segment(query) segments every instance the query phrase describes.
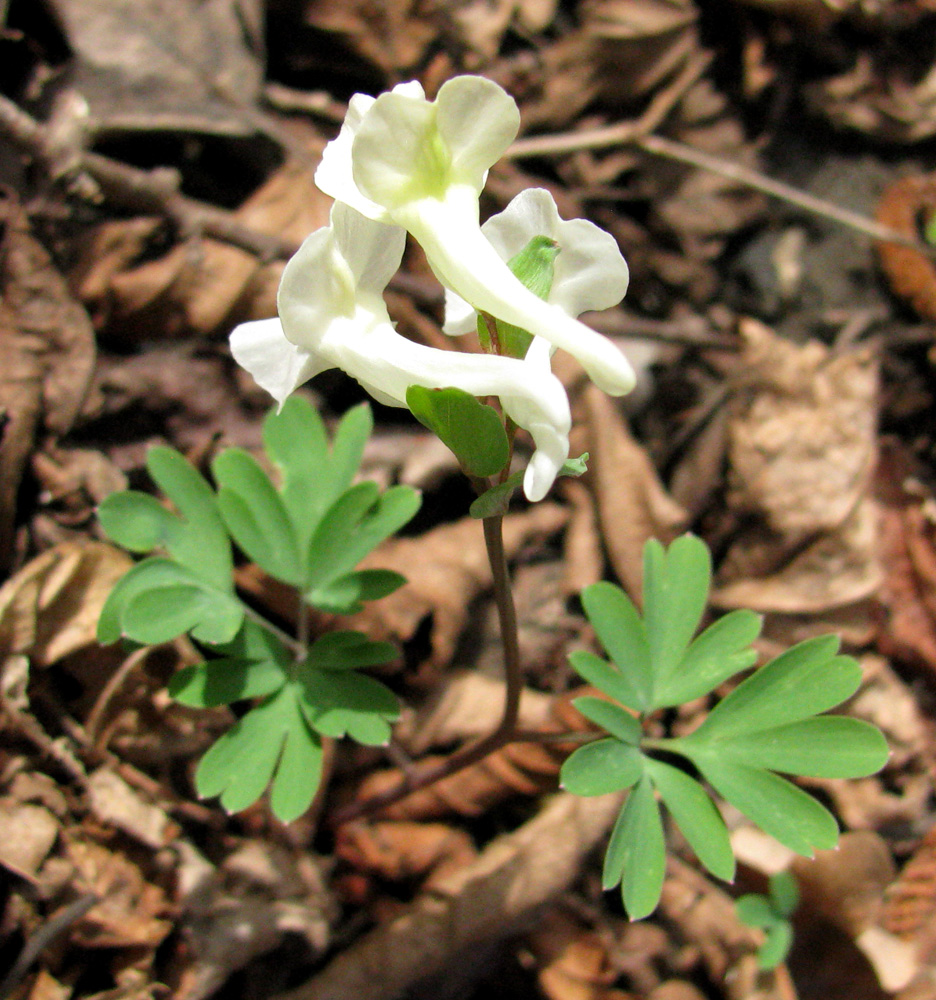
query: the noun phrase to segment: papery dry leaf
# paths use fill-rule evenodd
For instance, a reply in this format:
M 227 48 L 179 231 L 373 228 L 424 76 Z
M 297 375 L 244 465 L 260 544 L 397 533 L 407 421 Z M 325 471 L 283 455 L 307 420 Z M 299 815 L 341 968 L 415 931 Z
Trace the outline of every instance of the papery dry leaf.
M 28 1000 L 67 1000 L 73 994 L 73 987 L 60 982 L 44 968 L 40 968 L 35 976 L 28 995 Z
M 759 611 L 816 612 L 855 602 L 873 594 L 881 581 L 877 552 L 877 508 L 870 493 L 877 452 L 877 403 L 878 365 L 874 348 L 864 347 L 835 355 L 816 341 L 799 346 L 779 338 L 763 325 L 750 319 L 742 324 L 744 376 L 730 395 L 729 453 L 730 473 L 729 508 L 753 526 L 736 536 L 722 565 L 712 601 L 722 607 L 745 606 Z
M 132 251 L 143 251 L 150 221 L 137 219 L 126 223 L 105 222 L 86 236 L 72 280 L 105 336 L 122 342 L 212 334 L 234 319 L 266 318 L 275 314 L 275 294 L 285 262 L 265 264 L 248 251 L 211 239 L 176 243 L 165 255 L 139 263 Z M 327 223 L 330 201 L 315 185 L 309 163 L 290 157 L 232 214 L 235 221 L 256 232 L 298 242 Z M 302 129 L 292 122 L 289 130 L 295 143 L 309 149 L 309 160 L 316 160 L 324 141 L 309 127 Z
M 447 966 L 487 942 L 502 939 L 525 917 L 566 888 L 578 874 L 583 859 L 606 833 L 620 809 L 620 795 L 608 795 L 585 800 L 567 795 L 558 795 L 549 800 L 540 813 L 517 830 L 489 843 L 477 861 L 434 885 L 433 892 L 419 897 L 397 919 L 372 931 L 344 950 L 321 972 L 297 988 L 279 996 L 283 1000 L 393 1000 L 418 980 L 444 972 Z
M 873 50 L 857 51 L 853 66 L 839 75 L 804 86 L 803 91 L 807 104 L 812 111 L 826 117 L 836 126 L 856 131 L 879 140 L 907 144 L 923 141 L 936 134 L 936 67 L 930 58 L 921 76 L 912 59 L 900 58 L 900 47 L 880 46 Z
M 440 823 L 423 823 L 408 821 L 386 821 L 370 824 L 358 823 L 344 824 L 336 834 L 335 855 L 357 869 L 389 881 L 423 879 L 423 889 L 427 889 L 476 859 L 478 853 L 468 832 Z
M 168 902 L 162 889 L 146 879 L 139 867 L 122 853 L 110 850 L 89 840 L 68 838 L 65 854 L 76 868 L 82 890 L 93 892 L 100 900 L 73 928 L 72 935 L 82 946 L 100 948 L 157 947 L 172 930 L 172 923 L 166 917 L 169 911 Z
M 60 827 L 60 821 L 44 806 L 19 801 L 11 796 L 0 799 L 0 827 L 4 831 L 0 841 L 0 865 L 21 878 L 34 882 L 40 868 L 54 846 Z
M 549 1000 L 627 1000 L 631 995 L 611 987 L 618 976 L 609 954 L 609 942 L 562 910 L 552 909 L 546 912 L 536 928 L 526 935 L 525 946 L 532 952 L 537 964 L 537 981 L 543 996 Z
M 460 521 L 435 528 L 417 538 L 392 538 L 361 561 L 360 568 L 378 568 L 396 570 L 407 578 L 408 584 L 350 619 L 351 624 L 374 638 L 403 642 L 411 639 L 428 617 L 431 622 L 429 663 L 436 668 L 450 663 L 461 633 L 468 624 L 472 600 L 491 585 L 491 574 L 480 522 L 469 517 Z M 536 504 L 526 512 L 506 515 L 503 524 L 504 543 L 508 559 L 513 557 L 523 546 L 550 537 L 562 528 L 569 516 L 566 509 L 548 502 Z
M 42 428 L 61 435 L 71 428 L 88 390 L 95 360 L 94 334 L 85 311 L 72 297 L 45 249 L 31 236 L 28 221 L 19 207 L 9 200 L 0 204 L 0 369 L 0 416 L 3 422 L 0 440 L 0 571 L 9 567 L 12 557 L 12 536 L 19 484 L 35 435 Z
M 155 0 L 51 0 L 73 55 L 70 78 L 89 105 L 89 112 L 98 128 L 115 129 L 176 130 L 247 135 L 253 130 L 237 107 L 254 104 L 263 80 L 259 45 L 262 32 L 262 4 L 257 0 L 207 0 L 196 5 Z
M 132 560 L 121 550 L 102 542 L 66 542 L 39 555 L 0 588 L 0 666 L 9 655 L 26 654 L 35 666 L 46 667 L 66 656 L 96 643 L 96 630 L 101 608 L 114 585 L 133 565 Z
M 564 576 L 563 585 L 567 595 L 579 594 L 585 587 L 603 579 L 604 563 L 595 499 L 585 485 L 572 479 L 561 482 L 562 496 L 571 503 L 572 511 L 564 538 L 563 556 Z
M 164 847 L 179 833 L 179 828 L 161 808 L 143 799 L 139 792 L 129 785 L 109 767 L 104 766 L 89 774 L 86 790 L 91 811 L 101 822 L 120 829 L 139 842 L 153 849 Z
M 922 930 L 936 918 L 936 826 L 920 842 L 898 876 L 887 888 L 880 923 L 884 929 L 899 936 L 912 937 Z
M 921 316 L 936 323 L 936 269 L 931 259 L 915 249 L 897 244 L 881 242 L 875 245 L 881 265 L 895 294 L 909 301 Z M 919 241 L 921 228 L 936 209 L 936 178 L 932 175 L 911 175 L 894 181 L 886 187 L 878 203 L 876 214 L 877 221 L 899 232 L 911 240 Z
M 494 804 L 515 795 L 537 795 L 557 788 L 559 770 L 566 757 L 578 744 L 555 740 L 535 743 L 513 742 L 490 754 L 478 762 L 412 793 L 379 811 L 379 815 L 386 818 L 423 820 L 450 815 L 474 816 L 482 814 Z M 535 727 L 538 733 L 561 735 L 572 732 L 592 731 L 594 727 L 571 706 L 571 698 L 592 689 L 581 688 L 553 699 L 550 715 Z M 395 768 L 371 773 L 359 786 L 355 797 L 363 801 L 397 786 L 403 778 L 402 771 Z M 411 775 L 418 775 L 420 770 L 432 768 L 445 758 L 430 756 L 421 759 L 411 766 Z
M 649 538 L 657 538 L 666 543 L 672 540 L 686 524 L 686 514 L 667 494 L 646 451 L 631 435 L 615 403 L 592 384 L 584 392 L 587 426 L 587 449 L 590 455 L 587 481 L 595 495 L 603 539 L 617 578 L 632 597 L 639 598 L 641 591 L 643 546 Z

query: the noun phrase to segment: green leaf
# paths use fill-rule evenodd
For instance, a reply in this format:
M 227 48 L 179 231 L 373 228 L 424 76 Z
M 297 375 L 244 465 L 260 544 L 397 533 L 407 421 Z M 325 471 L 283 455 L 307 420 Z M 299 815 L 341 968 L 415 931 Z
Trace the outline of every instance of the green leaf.
M 692 642 L 677 669 L 667 677 L 658 680 L 655 702 L 657 706 L 680 705 L 707 694 L 726 679 L 754 665 L 758 655 L 751 645 L 759 635 L 762 625 L 762 617 L 748 610 L 736 610 L 727 614 L 708 627 Z
M 504 482 L 494 486 L 478 496 L 472 503 L 469 509 L 470 516 L 476 519 L 481 519 L 503 515 L 507 513 L 513 492 L 522 484 L 524 473 L 520 471 L 510 475 Z
M 849 657 L 835 655 L 840 642 L 836 636 L 827 635 L 807 640 L 791 648 L 755 672 L 718 704 L 699 728 L 686 740 L 693 742 L 722 740 L 801 720 L 834 707 L 851 696 L 857 689 L 861 680 L 861 671 L 856 661 Z
M 301 552 L 308 552 L 309 543 L 322 515 L 351 484 L 359 468 L 365 444 L 372 430 L 371 410 L 366 403 L 349 410 L 337 428 L 333 445 L 329 452 L 327 435 L 321 418 L 309 401 L 299 395 L 291 395 L 278 411 L 272 410 L 265 420 L 263 434 L 265 450 L 282 474 L 281 498 L 292 522 Z
M 584 716 L 623 742 L 635 746 L 639 744 L 642 734 L 642 728 L 639 720 L 619 706 L 605 700 L 593 697 L 586 696 L 573 699 L 573 706 Z
M 790 917 L 798 907 L 800 899 L 799 889 L 796 879 L 790 871 L 780 871 L 769 877 L 769 896 L 773 909 L 782 917 Z
M 274 814 L 283 822 L 292 822 L 307 811 L 320 785 L 323 767 L 323 752 L 320 739 L 308 727 L 301 713 L 293 712 L 288 719 L 289 725 L 285 732 L 282 752 L 270 792 L 270 805 Z
M 105 645 L 125 636 L 141 643 L 165 642 L 189 630 L 197 640 L 213 643 L 231 640 L 243 623 L 243 608 L 231 593 L 214 589 L 187 567 L 164 557 L 152 557 L 139 563 L 116 583 L 102 609 L 98 625 L 98 640 Z
M 375 483 L 365 482 L 351 487 L 332 506 L 323 517 L 311 541 L 309 559 L 311 571 L 307 598 L 315 607 L 320 593 L 324 598 L 328 585 L 348 574 L 366 554 L 410 520 L 422 501 L 417 492 L 406 486 L 392 487 L 381 496 Z
M 378 599 L 393 592 L 407 581 L 404 576 L 389 570 L 372 569 L 352 572 L 315 588 L 312 603 L 320 610 L 335 614 L 353 614 L 359 612 L 363 606 L 361 602 Z
M 239 448 L 228 448 L 221 452 L 212 463 L 212 472 L 219 486 L 218 505 L 227 528 L 245 554 L 260 567 L 279 580 L 297 586 L 304 584 L 304 568 L 296 534 L 284 504 L 268 476 L 249 453 Z
M 874 774 L 886 764 L 889 752 L 885 738 L 876 727 L 864 721 L 842 716 L 818 716 L 786 725 L 744 734 L 725 740 L 717 740 L 717 754 L 754 766 L 803 776 L 833 778 L 857 778 Z
M 308 662 L 299 666 L 299 680 L 301 684 L 301 708 L 310 726 L 322 735 L 338 738 L 348 735 L 359 742 L 368 745 L 382 745 L 387 743 L 391 732 L 389 723 L 399 718 L 400 710 L 396 696 L 385 686 L 374 678 L 346 669 L 320 670 Z
M 198 708 L 214 707 L 270 694 L 279 689 L 288 679 L 288 675 L 280 665 L 270 660 L 257 662 L 225 657 L 210 660 L 183 668 L 174 674 L 168 683 L 168 692 L 179 703 Z
M 761 894 L 744 894 L 735 901 L 735 909 L 738 919 L 747 926 L 754 928 L 767 928 L 776 924 L 778 916 L 769 899 Z
M 583 475 L 587 472 L 587 462 L 590 454 L 586 452 L 575 458 L 568 459 L 564 462 L 559 471 L 558 476 L 563 477 L 577 478 Z
M 661 816 L 649 777 L 645 776 L 631 791 L 612 834 L 607 857 L 611 857 L 613 847 L 616 856 L 615 865 L 620 861 L 622 872 L 621 876 L 622 896 L 625 908 L 631 920 L 641 919 L 653 912 L 660 898 L 665 872 L 665 846 Z M 610 887 L 605 879 L 604 888 Z
M 131 552 L 145 553 L 165 544 L 179 520 L 152 495 L 136 491 L 121 491 L 108 496 L 99 504 L 98 519 L 104 531 L 111 540 Z
M 733 881 L 735 873 L 735 860 L 726 826 L 717 808 L 699 783 L 677 768 L 658 760 L 647 758 L 645 767 L 664 803 L 701 863 L 715 876 L 728 882 Z
M 607 738 L 586 744 L 576 749 L 563 763 L 560 774 L 560 783 L 565 790 L 580 796 L 596 796 L 618 791 L 629 787 L 639 780 L 643 773 L 643 758 L 638 749 L 615 738 Z
M 179 452 L 167 447 L 153 447 L 147 451 L 146 464 L 150 476 L 181 513 L 181 519 L 169 528 L 164 544 L 169 554 L 177 561 L 217 589 L 233 591 L 232 576 L 232 555 L 227 533 L 219 513 L 214 492 L 205 479 Z
M 706 779 L 724 799 L 736 807 L 763 830 L 795 852 L 811 858 L 815 849 L 831 849 L 837 845 L 838 827 L 833 816 L 811 796 L 781 777 L 762 769 L 720 759 L 715 754 L 691 757 Z
M 667 682 L 679 666 L 698 627 L 707 602 L 711 573 L 711 560 L 707 546 L 696 536 L 686 534 L 674 540 L 666 551 L 657 540 L 649 539 L 644 550 L 643 604 L 645 629 L 650 650 L 654 689 Z
M 763 971 L 768 971 L 777 967 L 785 960 L 792 946 L 793 940 L 793 927 L 788 921 L 779 920 L 768 929 L 766 939 L 757 952 L 758 965 Z
M 414 385 L 407 389 L 406 404 L 421 423 L 436 434 L 455 455 L 468 475 L 479 478 L 491 477 L 501 471 L 508 462 L 510 451 L 508 439 L 500 417 L 495 410 L 464 391 L 456 388 L 432 389 Z
M 569 654 L 569 661 L 573 668 L 585 681 L 621 703 L 636 710 L 642 702 L 642 695 L 635 687 L 630 676 L 624 674 L 612 665 L 586 650 L 576 650 Z
M 393 644 L 386 642 L 373 642 L 363 633 L 355 631 L 334 631 L 323 635 L 313 643 L 308 652 L 307 662 L 310 666 L 320 670 L 341 671 L 378 665 L 398 659 L 399 651 Z
M 644 711 L 650 707 L 653 693 L 653 679 L 650 662 L 650 649 L 643 621 L 632 602 L 621 589 L 607 582 L 599 582 L 584 589 L 581 596 L 586 613 L 602 645 L 626 678 L 632 697 L 630 701 L 613 694 L 624 704 L 638 712 Z

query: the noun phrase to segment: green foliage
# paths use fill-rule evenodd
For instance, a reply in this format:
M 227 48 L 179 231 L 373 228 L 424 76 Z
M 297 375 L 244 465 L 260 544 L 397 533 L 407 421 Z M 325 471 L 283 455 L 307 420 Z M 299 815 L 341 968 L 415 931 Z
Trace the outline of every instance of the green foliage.
M 523 470 L 510 475 L 507 479 L 484 492 L 472 503 L 468 513 L 474 518 L 479 519 L 506 514 L 513 493 L 522 483 L 524 475 Z M 577 478 L 587 471 L 588 452 L 574 459 L 566 460 L 557 475 Z
M 407 389 L 406 398 L 407 405 L 419 421 L 436 435 L 455 455 L 467 475 L 478 478 L 485 478 L 499 473 L 509 461 L 510 449 L 507 435 L 497 411 L 459 388 L 428 389 L 414 384 Z
M 780 774 L 852 778 L 874 773 L 885 764 L 888 751 L 881 732 L 867 723 L 847 717 L 821 715 L 855 694 L 862 676 L 855 660 L 838 654 L 839 640 L 829 635 L 800 643 L 753 673 L 715 706 L 702 724 L 688 736 L 671 739 L 644 738 L 642 721 L 654 712 L 706 695 L 735 673 L 753 667 L 757 656 L 751 645 L 760 632 L 760 617 L 748 611 L 732 611 L 696 636 L 706 605 L 711 574 L 709 551 L 699 539 L 687 534 L 666 548 L 651 540 L 644 551 L 644 598 L 642 615 L 624 592 L 610 583 L 596 583 L 582 593 L 583 606 L 610 661 L 583 650 L 569 656 L 575 671 L 609 699 L 577 698 L 575 706 L 609 736 L 577 749 L 564 763 L 560 779 L 566 789 L 584 796 L 631 788 L 610 842 L 605 862 L 605 887 L 621 884 L 625 906 L 634 920 L 654 910 L 661 890 L 665 853 L 657 794 L 705 867 L 720 879 L 733 879 L 734 861 L 724 822 L 697 775 L 755 823 L 791 849 L 806 856 L 837 844 L 838 828 L 833 816 L 818 802 Z M 683 759 L 682 768 L 654 756 L 658 750 Z M 639 833 L 640 845 L 629 843 Z
M 790 918 L 799 904 L 799 893 L 795 878 L 788 872 L 780 872 L 770 878 L 768 895 L 748 894 L 740 897 L 735 904 L 736 912 L 740 921 L 748 926 L 763 929 L 765 933 L 765 940 L 758 950 L 757 957 L 760 968 L 767 970 L 775 968 L 786 959 L 793 941 L 793 929 Z
M 404 486 L 381 492 L 373 482 L 352 485 L 372 423 L 368 407 L 355 407 L 341 421 L 330 447 L 322 421 L 307 401 L 294 396 L 264 421 L 264 440 L 268 456 L 280 472 L 278 487 L 250 454 L 234 447 L 221 452 L 212 464 L 217 491 L 178 453 L 168 448 L 152 448 L 146 461 L 150 475 L 171 501 L 174 510 L 147 494 L 131 491 L 111 495 L 100 506 L 101 526 L 114 541 L 137 553 L 157 552 L 137 564 L 117 583 L 104 606 L 98 626 L 99 641 L 110 643 L 124 637 L 140 643 L 161 643 L 188 632 L 206 650 L 206 661 L 183 669 L 170 682 L 169 693 L 183 704 L 202 708 L 243 703 L 247 711 L 208 751 L 195 772 L 199 795 L 219 796 L 224 807 L 235 812 L 251 804 L 269 787 L 271 808 L 282 820 L 292 820 L 308 808 L 321 778 L 322 738 L 347 736 L 371 746 L 386 743 L 399 710 L 397 699 L 383 684 L 359 671 L 397 658 L 397 649 L 354 632 L 333 632 L 292 648 L 242 603 L 234 588 L 231 540 L 270 576 L 297 589 L 297 608 L 311 605 L 334 613 L 349 613 L 401 586 L 403 577 L 385 569 L 356 570 L 359 561 L 410 519 L 420 504 L 419 494 Z

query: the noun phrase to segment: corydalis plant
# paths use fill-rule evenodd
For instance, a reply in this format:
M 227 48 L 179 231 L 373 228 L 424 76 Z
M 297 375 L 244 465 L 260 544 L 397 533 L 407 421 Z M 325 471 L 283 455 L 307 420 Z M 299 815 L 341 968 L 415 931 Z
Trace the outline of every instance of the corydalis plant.
M 342 420 L 330 445 L 320 418 L 307 401 L 295 396 L 264 421 L 266 455 L 281 473 L 276 486 L 253 457 L 237 447 L 221 451 L 212 465 L 216 489 L 177 452 L 166 447 L 149 450 L 147 470 L 176 508 L 172 510 L 150 495 L 132 490 L 112 494 L 99 507 L 100 524 L 114 541 L 135 553 L 157 552 L 138 563 L 115 585 L 100 615 L 97 638 L 107 644 L 123 638 L 146 644 L 168 641 L 188 632 L 208 658 L 175 674 L 168 690 L 178 701 L 198 708 L 246 702 L 250 707 L 206 753 L 196 772 L 196 789 L 203 798 L 217 795 L 230 812 L 248 807 L 270 786 L 270 808 L 286 822 L 306 811 L 322 778 L 322 738 L 347 736 L 367 745 L 385 744 L 400 710 L 395 696 L 380 682 L 358 671 L 396 659 L 396 647 L 352 631 L 335 631 L 307 641 L 307 608 L 346 614 L 396 590 L 405 579 L 388 570 L 355 568 L 362 558 L 412 517 L 421 502 L 416 491 L 401 485 L 381 493 L 375 483 L 353 483 L 373 423 L 367 406 L 355 407 Z M 273 578 L 296 590 L 298 638 L 285 635 L 242 600 L 233 583 L 232 537 L 242 551 Z
M 697 775 L 762 829 L 795 852 L 810 857 L 815 850 L 835 847 L 839 833 L 835 819 L 820 803 L 779 773 L 816 777 L 858 778 L 883 768 L 889 752 L 881 732 L 866 722 L 843 716 L 821 715 L 854 695 L 862 676 L 856 660 L 838 653 L 839 639 L 825 635 L 796 645 L 757 670 L 717 704 L 693 733 L 679 738 L 651 738 L 644 734 L 644 722 L 658 710 L 677 706 L 703 696 L 757 660 L 751 645 L 762 627 L 759 616 L 745 609 L 730 612 L 693 639 L 707 602 L 711 571 L 709 552 L 700 540 L 687 534 L 665 549 L 656 541 L 647 542 L 644 555 L 643 615 L 620 589 L 609 583 L 593 584 L 581 594 L 586 613 L 611 662 L 583 650 L 569 657 L 575 670 L 606 697 L 580 697 L 573 704 L 610 735 L 577 749 L 561 767 L 563 787 L 581 796 L 630 789 L 608 845 L 602 878 L 605 889 L 621 884 L 625 907 L 633 920 L 648 915 L 657 905 L 664 877 L 665 846 L 658 794 L 701 862 L 714 876 L 731 881 L 735 862 L 724 822 Z

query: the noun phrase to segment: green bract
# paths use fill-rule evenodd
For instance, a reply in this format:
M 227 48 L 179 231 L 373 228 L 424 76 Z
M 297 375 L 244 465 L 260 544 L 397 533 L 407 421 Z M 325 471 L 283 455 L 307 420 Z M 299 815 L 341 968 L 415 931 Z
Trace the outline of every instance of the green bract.
M 794 877 L 788 872 L 780 872 L 770 877 L 768 896 L 749 894 L 739 897 L 735 904 L 736 912 L 740 921 L 746 925 L 764 930 L 766 939 L 757 951 L 758 965 L 765 970 L 773 969 L 786 959 L 793 942 L 793 929 L 790 919 L 799 904 L 799 891 Z
M 98 511 L 103 528 L 113 540 L 134 552 L 158 551 L 132 568 L 115 586 L 103 608 L 98 627 L 99 641 L 112 642 L 124 637 L 140 643 L 161 643 L 187 632 L 212 655 L 205 662 L 185 668 L 172 679 L 169 692 L 184 705 L 208 707 L 260 699 L 208 750 L 195 775 L 200 796 L 219 795 L 225 808 L 238 811 L 255 801 L 269 785 L 271 809 L 283 820 L 294 819 L 308 808 L 320 781 L 323 737 L 349 737 L 370 745 L 386 743 L 400 710 L 395 696 L 381 683 L 357 670 L 394 660 L 397 649 L 354 632 L 333 632 L 291 649 L 243 603 L 234 589 L 231 537 L 243 553 L 271 576 L 298 590 L 297 603 L 336 613 L 354 613 L 364 601 L 388 595 L 406 581 L 397 573 L 379 569 L 357 570 L 361 558 L 410 519 L 420 504 L 419 494 L 405 486 L 381 492 L 373 482 L 353 484 L 372 425 L 369 408 L 360 405 L 344 416 L 330 444 L 319 416 L 302 397 L 292 397 L 264 422 L 266 454 L 281 473 L 277 487 L 250 453 L 234 447 L 221 452 L 212 464 L 217 492 L 177 451 L 154 447 L 147 457 L 148 472 L 176 507 L 178 515 L 148 494 L 129 491 L 108 496 Z
M 677 739 L 647 739 L 642 736 L 642 720 L 655 711 L 702 697 L 733 675 L 754 665 L 757 656 L 751 645 L 760 632 L 760 617 L 750 611 L 732 611 L 695 636 L 706 606 L 711 572 L 709 552 L 701 540 L 686 534 L 666 548 L 650 540 L 644 551 L 644 606 L 642 615 L 623 591 L 608 582 L 591 585 L 581 595 L 586 613 L 611 662 L 583 650 L 569 656 L 576 671 L 610 700 L 587 697 L 575 700 L 576 708 L 610 735 L 576 750 L 562 766 L 562 785 L 574 794 L 593 795 L 631 788 L 608 848 L 604 871 L 606 889 L 621 883 L 625 906 L 633 919 L 653 911 L 663 885 L 664 849 L 656 791 L 705 867 L 720 879 L 733 879 L 734 860 L 724 822 L 695 773 L 756 824 L 797 853 L 807 856 L 837 843 L 838 827 L 832 815 L 810 795 L 778 774 L 851 778 L 873 774 L 885 764 L 888 752 L 882 734 L 872 725 L 849 717 L 820 715 L 854 695 L 862 676 L 855 660 L 838 654 L 839 640 L 829 635 L 800 643 L 753 673 L 717 705 L 693 734 Z M 660 750 L 683 758 L 682 769 L 652 756 Z

